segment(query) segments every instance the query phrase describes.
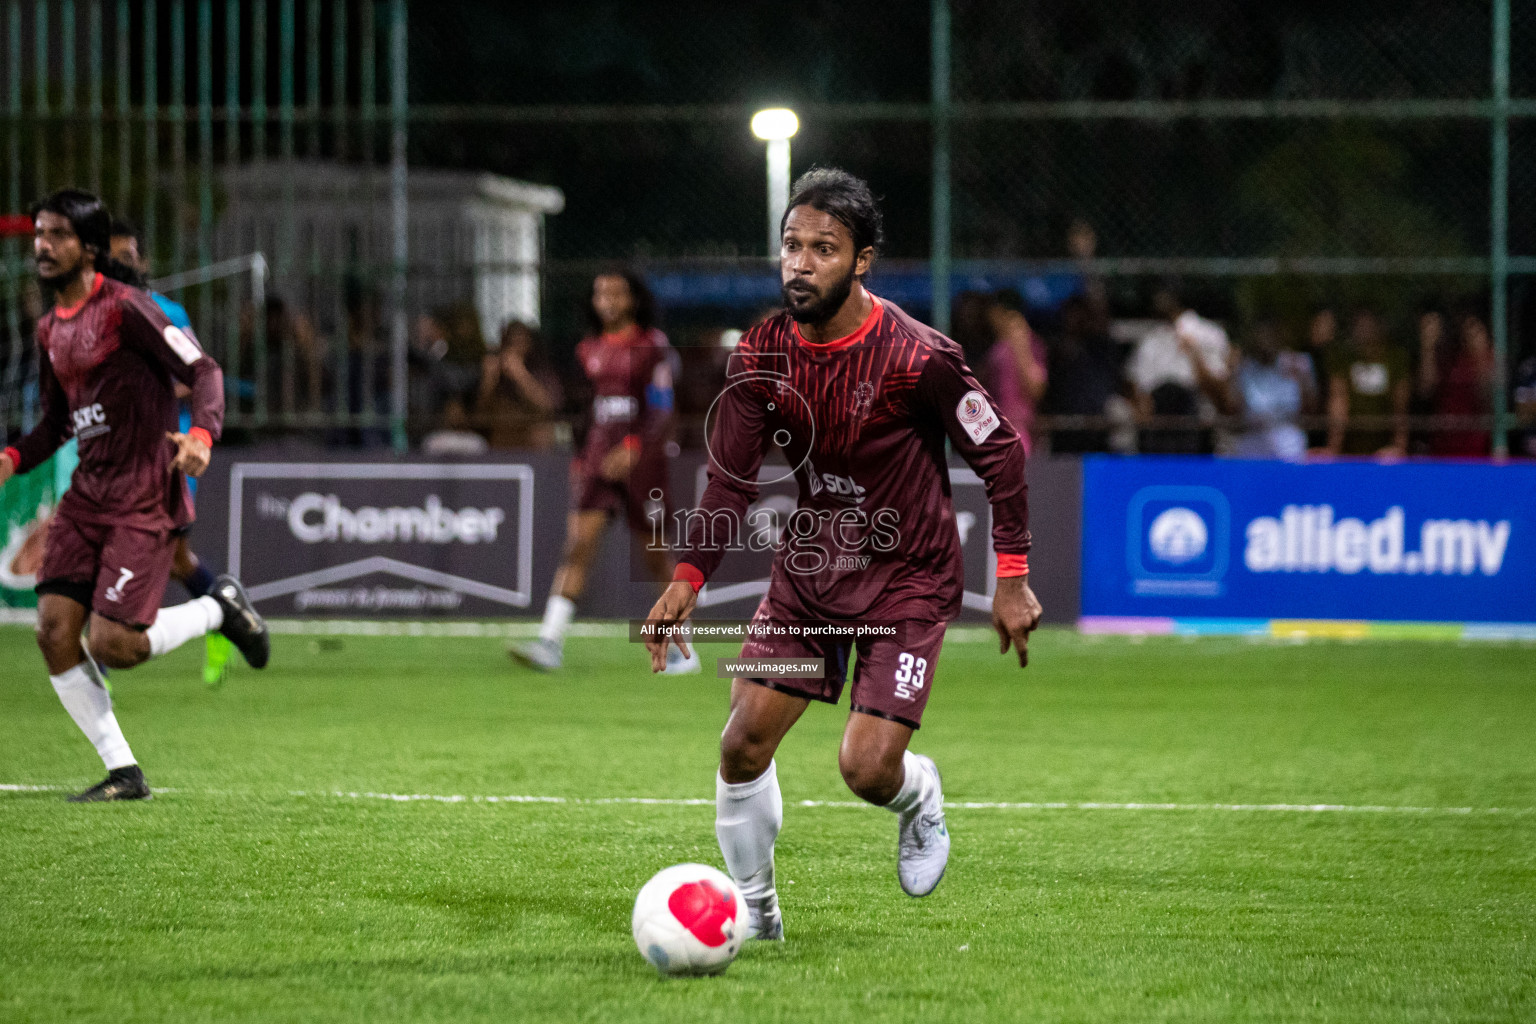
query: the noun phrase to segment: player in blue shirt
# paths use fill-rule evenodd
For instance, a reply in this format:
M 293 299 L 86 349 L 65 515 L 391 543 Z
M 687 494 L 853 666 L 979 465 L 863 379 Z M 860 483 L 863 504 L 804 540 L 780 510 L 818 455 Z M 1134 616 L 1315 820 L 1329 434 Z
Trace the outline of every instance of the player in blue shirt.
M 193 598 L 204 596 L 212 588 L 216 573 L 190 549 L 186 531 L 178 533 L 171 577 L 181 584 Z M 137 229 L 125 220 L 114 218 L 111 225 L 110 257 L 147 279 L 149 266 Z M 230 642 L 220 634 L 208 634 L 203 678 L 206 684 L 215 685 L 222 681 L 233 648 Z M 174 326 L 192 330 L 190 317 L 183 306 L 162 294 L 150 290 L 149 295 Z M 180 429 L 184 433 L 190 428 L 190 408 L 183 402 L 180 409 Z M 189 479 L 189 485 L 195 498 L 197 481 Z

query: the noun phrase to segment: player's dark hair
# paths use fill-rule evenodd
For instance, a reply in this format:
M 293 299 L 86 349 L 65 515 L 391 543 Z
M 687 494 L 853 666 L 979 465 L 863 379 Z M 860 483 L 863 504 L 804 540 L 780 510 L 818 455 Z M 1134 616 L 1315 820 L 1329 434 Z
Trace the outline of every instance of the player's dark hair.
M 111 216 L 102 200 L 93 194 L 77 189 L 62 189 L 32 204 L 29 211 L 34 223 L 41 212 L 49 212 L 65 217 L 70 223 L 82 245 L 94 249 L 94 270 L 106 271 L 110 252 Z
M 126 237 L 132 238 L 142 251 L 144 242 L 143 237 L 138 228 L 131 222 L 124 218 L 113 216 L 110 223 L 110 238 Z
M 649 331 L 658 324 L 658 309 L 656 301 L 643 276 L 634 268 L 622 265 L 608 268 L 593 276 L 594 287 L 597 277 L 618 276 L 626 281 L 632 298 L 633 318 L 637 326 L 644 331 Z M 589 328 L 594 335 L 602 333 L 603 326 L 593 303 L 593 289 L 589 288 L 584 311 Z
M 148 282 L 137 269 L 109 256 L 105 261 L 98 261 L 97 270 L 105 276 L 111 279 L 141 290 L 148 290 Z
M 848 228 L 852 237 L 856 254 L 872 247 L 877 256 L 884 244 L 883 217 L 879 205 L 866 182 L 839 168 L 817 166 L 795 181 L 780 227 L 781 235 L 790 212 L 798 206 L 808 206 L 834 217 Z

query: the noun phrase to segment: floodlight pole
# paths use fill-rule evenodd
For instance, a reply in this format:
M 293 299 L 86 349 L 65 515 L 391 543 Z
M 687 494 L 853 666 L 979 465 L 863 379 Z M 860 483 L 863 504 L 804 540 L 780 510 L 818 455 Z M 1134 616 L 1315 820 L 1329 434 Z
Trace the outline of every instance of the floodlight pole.
M 780 226 L 789 200 L 791 167 L 790 140 L 786 138 L 768 140 L 766 145 L 767 159 L 767 255 L 770 261 L 777 259 L 781 245 Z
M 1509 198 L 1510 37 L 1510 0 L 1495 0 L 1493 7 L 1492 97 L 1494 110 L 1491 127 L 1490 283 L 1491 297 L 1490 322 L 1494 355 L 1494 368 L 1492 394 L 1493 432 L 1492 452 L 1497 458 L 1508 455 L 1508 287 L 1509 265 L 1508 238 Z

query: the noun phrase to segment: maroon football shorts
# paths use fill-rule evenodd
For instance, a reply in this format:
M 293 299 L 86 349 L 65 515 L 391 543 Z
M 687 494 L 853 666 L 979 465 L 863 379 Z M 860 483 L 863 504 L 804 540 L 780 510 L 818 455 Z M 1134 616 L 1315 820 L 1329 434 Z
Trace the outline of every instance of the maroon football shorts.
M 99 615 L 136 628 L 145 628 L 155 621 L 171 571 L 176 541 L 169 531 L 79 522 L 61 513 L 50 522 L 37 590 L 39 594 L 57 593 L 76 599 Z
M 856 652 L 851 703 L 852 711 L 894 721 L 918 730 L 928 700 L 947 622 L 909 621 L 895 624 L 895 637 L 861 637 L 854 639 L 793 637 L 781 634 L 749 640 L 742 647 L 741 658 L 823 658 L 825 666 L 825 678 L 748 677 L 750 681 L 781 692 L 834 704 L 838 703 L 846 681 L 850 655 Z M 766 595 L 754 615 L 753 623 L 787 626 L 788 620 Z
M 601 511 L 611 515 L 623 514 L 632 530 L 650 532 L 653 523 L 647 516 L 648 511 L 657 508 L 655 494 L 661 495 L 661 513 L 664 517 L 670 508 L 667 499 L 667 462 L 663 459 L 643 459 L 633 467 L 627 480 L 613 481 L 603 478 L 596 465 L 587 466 L 584 459 L 576 459 L 571 465 L 571 488 L 574 511 Z

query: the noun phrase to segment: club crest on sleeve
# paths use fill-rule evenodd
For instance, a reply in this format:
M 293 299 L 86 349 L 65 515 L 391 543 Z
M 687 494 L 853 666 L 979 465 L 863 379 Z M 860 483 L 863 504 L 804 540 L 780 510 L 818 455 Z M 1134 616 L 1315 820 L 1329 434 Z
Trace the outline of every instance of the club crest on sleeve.
M 201 357 L 202 352 L 196 343 L 181 329 L 173 325 L 167 325 L 163 331 L 164 339 L 175 354 L 187 365 L 194 363 Z
M 1000 424 L 1000 420 L 983 393 L 973 390 L 965 394 L 961 399 L 956 410 L 957 419 L 962 427 L 975 443 L 982 443 Z

